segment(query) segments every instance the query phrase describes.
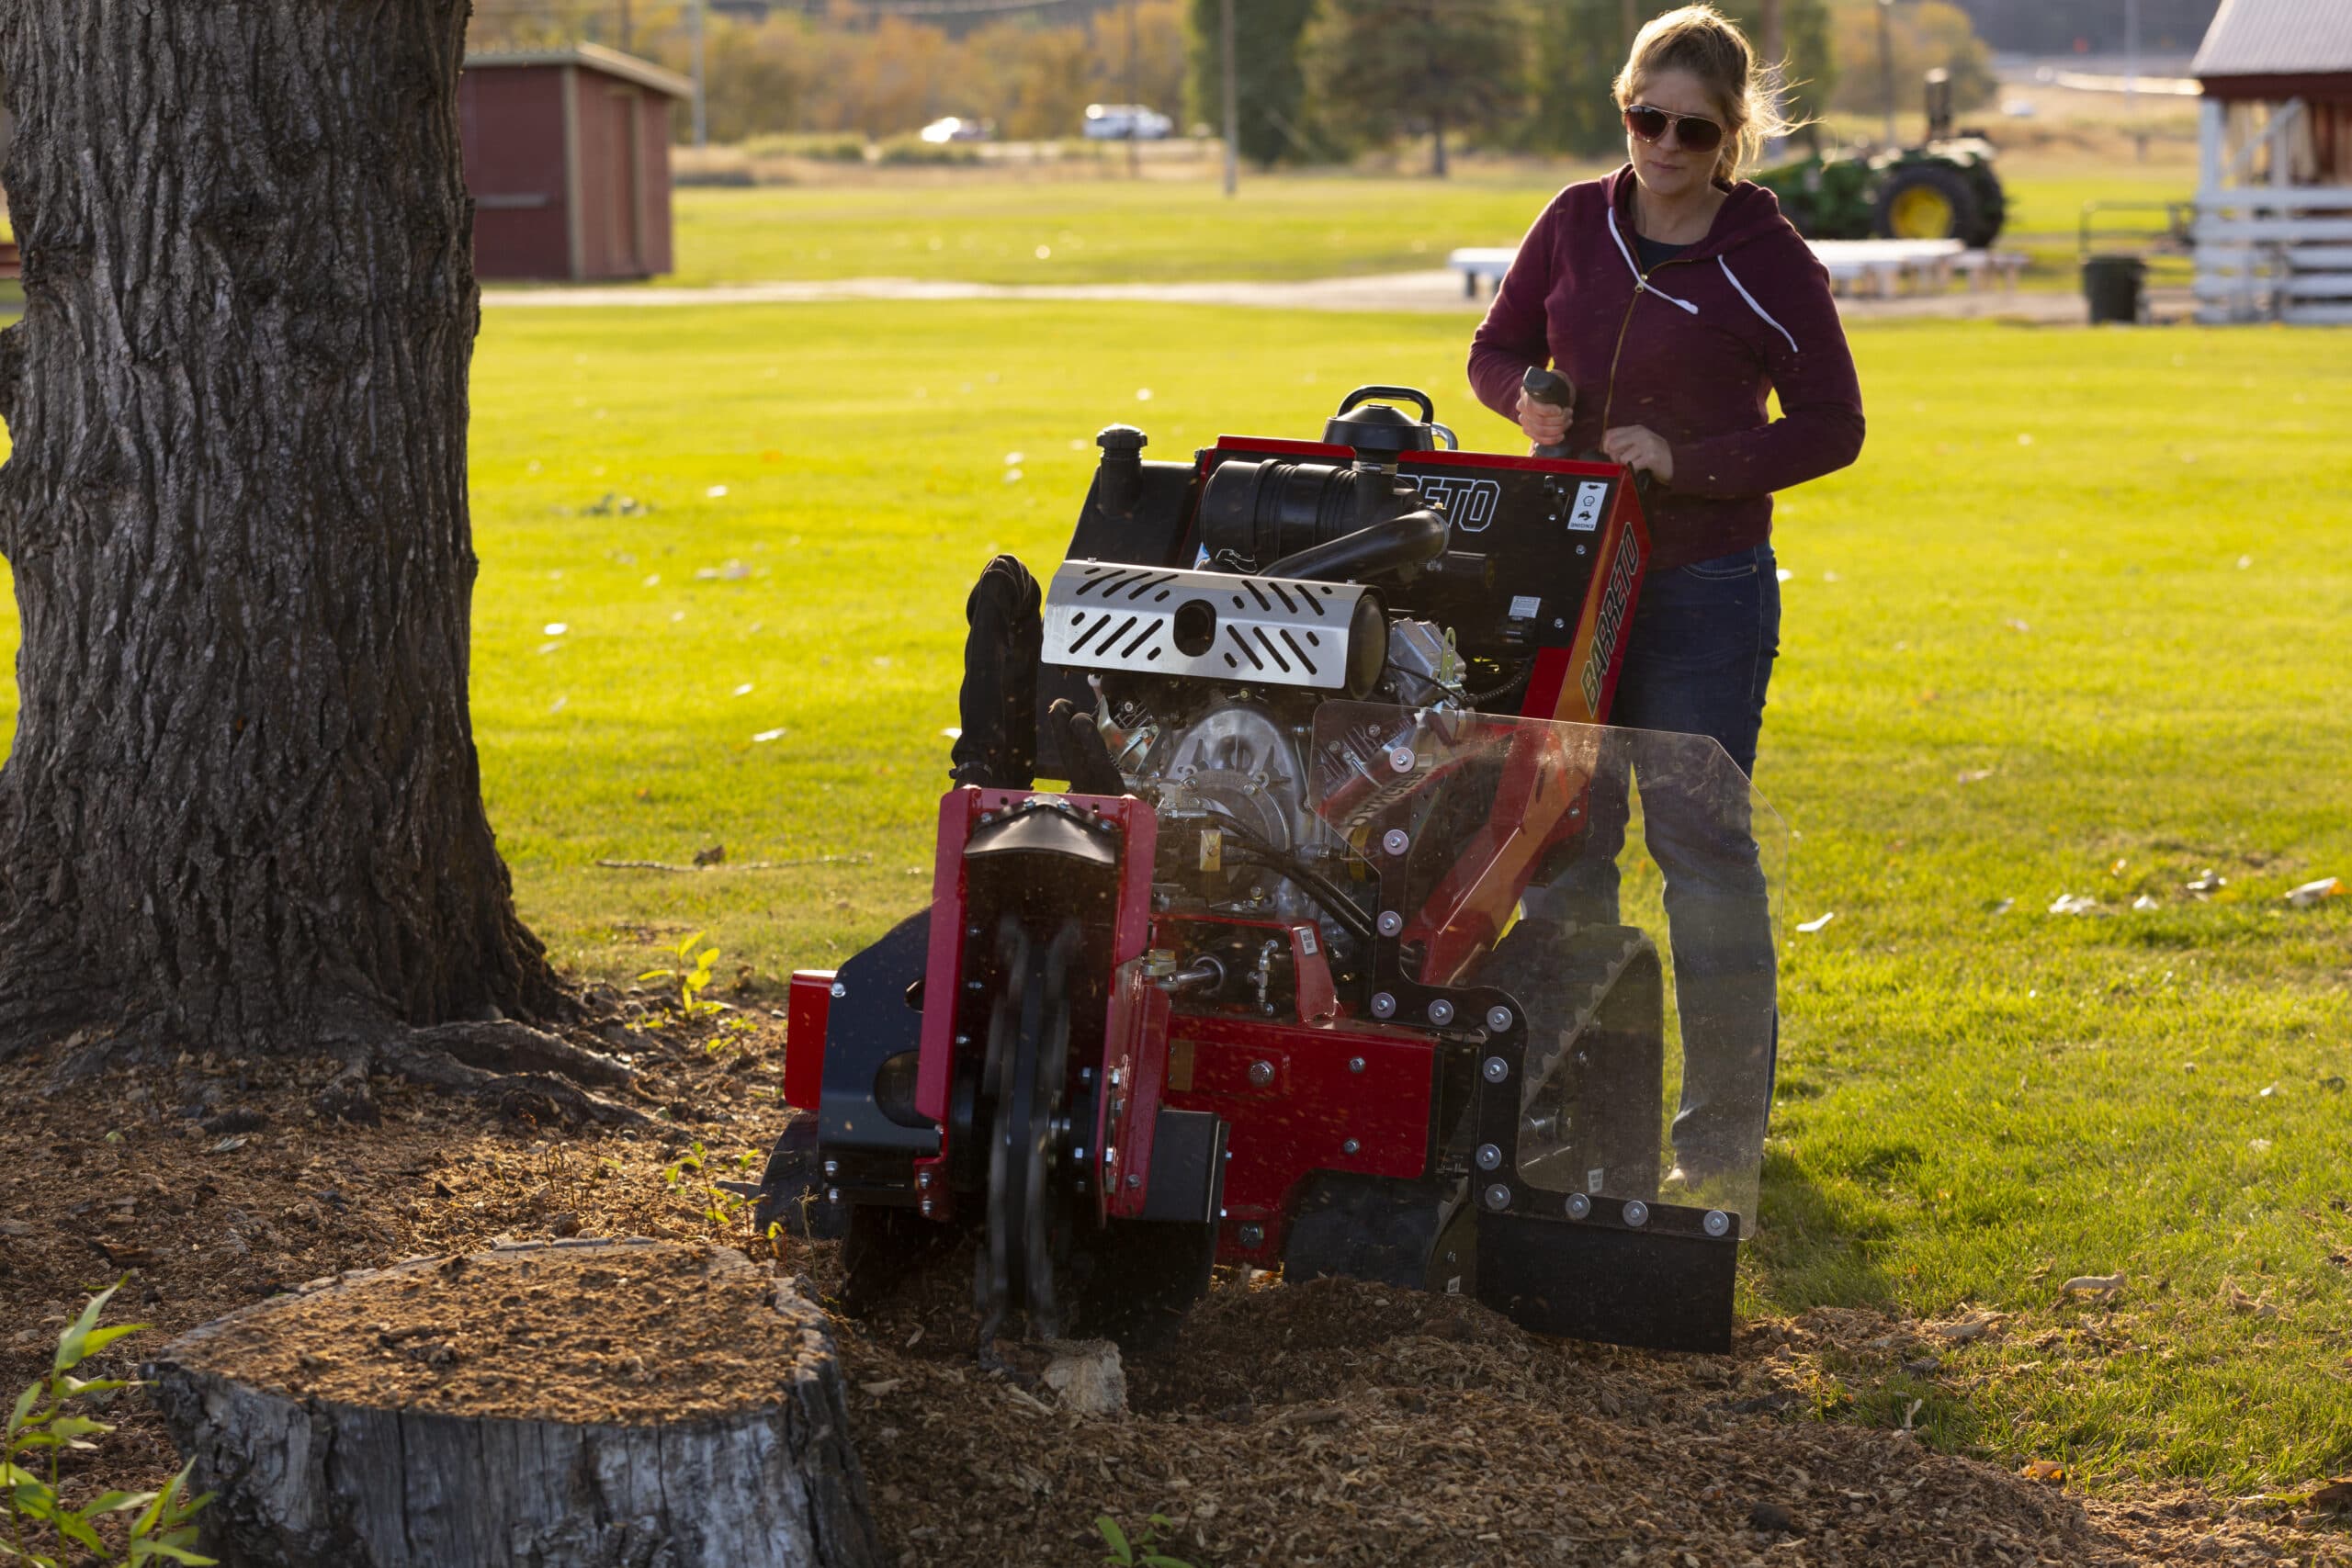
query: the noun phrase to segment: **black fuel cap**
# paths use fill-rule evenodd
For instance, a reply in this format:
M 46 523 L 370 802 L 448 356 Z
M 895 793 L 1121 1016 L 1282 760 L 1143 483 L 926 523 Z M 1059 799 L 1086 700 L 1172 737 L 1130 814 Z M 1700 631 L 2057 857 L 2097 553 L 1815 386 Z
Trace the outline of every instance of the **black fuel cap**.
M 1433 405 L 1426 394 L 1415 389 L 1386 386 L 1371 386 L 1357 389 L 1343 399 L 1337 412 L 1328 421 L 1323 438 L 1326 444 L 1347 446 L 1362 453 L 1393 453 L 1434 450 Z M 1400 399 L 1418 404 L 1420 415 L 1419 421 L 1390 402 L 1371 400 L 1377 399 Z

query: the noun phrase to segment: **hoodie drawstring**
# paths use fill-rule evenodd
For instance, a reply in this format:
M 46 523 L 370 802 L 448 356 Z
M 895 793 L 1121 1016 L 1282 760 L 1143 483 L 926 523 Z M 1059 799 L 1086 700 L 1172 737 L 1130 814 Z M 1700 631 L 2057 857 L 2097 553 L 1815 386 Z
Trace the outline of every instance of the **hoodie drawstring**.
M 1792 354 L 1802 353 L 1792 333 L 1767 312 L 1730 269 L 1725 257 L 1718 256 L 1718 263 L 1724 275 L 1740 296 L 1756 314 L 1782 336 L 1788 343 Z
M 1609 215 L 1608 227 L 1611 239 L 1635 280 L 1637 292 L 1645 290 L 1692 315 L 1700 313 L 1696 304 L 1665 293 L 1649 281 L 1634 260 L 1619 229 L 1614 209 Z M 1718 265 L 1739 296 L 1758 317 L 1787 342 L 1792 354 L 1802 353 L 1793 335 L 1767 311 L 1731 270 L 1726 258 L 1718 255 Z
M 1637 292 L 1645 290 L 1693 315 L 1698 314 L 1698 307 L 1692 303 L 1664 293 L 1648 281 L 1635 263 L 1620 232 L 1612 210 L 1608 225 L 1611 237 L 1635 280 Z

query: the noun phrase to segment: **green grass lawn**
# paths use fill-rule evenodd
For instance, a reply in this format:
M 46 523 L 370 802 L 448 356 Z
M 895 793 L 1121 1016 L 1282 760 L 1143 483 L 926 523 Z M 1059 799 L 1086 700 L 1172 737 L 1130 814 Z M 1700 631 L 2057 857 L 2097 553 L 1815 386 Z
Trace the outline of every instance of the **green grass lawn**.
M 1289 279 L 1440 267 L 1454 245 L 1514 244 L 1555 190 L 1582 172 L 1450 179 L 1245 176 L 1235 197 L 1226 198 L 1216 180 L 1043 180 L 681 189 L 676 206 L 676 284 L 815 279 L 863 276 L 1021 284 Z
M 1513 244 L 1557 187 L 1598 168 L 1564 165 L 1556 170 L 1469 174 L 1447 180 L 1294 175 L 1244 178 L 1238 197 L 1228 201 L 1214 181 L 1038 180 L 686 189 L 676 196 L 676 285 L 887 276 L 1016 285 L 1305 278 L 1438 267 L 1454 246 Z M 2194 173 L 2171 164 L 2097 166 L 2029 160 L 2003 170 L 2011 209 L 2002 245 L 2034 256 L 2033 278 L 2071 286 L 2081 205 L 2090 198 L 2157 201 L 2187 197 Z M 2160 230 L 2161 213 L 2120 212 L 2101 216 L 2101 230 Z
M 1917 1397 L 1929 1440 L 2003 1458 L 2064 1459 L 2092 1478 L 2197 1476 L 2233 1489 L 2287 1483 L 2352 1464 L 2352 897 L 2290 912 L 2287 886 L 2352 867 L 2352 731 L 2339 712 L 2352 660 L 2352 584 L 2341 529 L 2352 482 L 2352 362 L 2341 335 L 2277 330 L 2045 331 L 1957 325 L 1867 326 L 1855 333 L 1873 431 L 1861 464 L 1783 502 L 1786 633 L 1758 780 L 1798 830 L 1792 915 L 1837 914 L 1817 934 L 1788 933 L 1782 1092 L 1747 1299 L 1758 1309 L 1880 1304 L 1934 1318 L 1973 1303 L 2015 1315 L 1927 1380 L 1860 1370 L 1823 1404 L 1888 1426 Z M 1138 422 L 1165 457 L 1227 431 L 1309 434 L 1342 389 L 1366 380 L 1425 385 L 1474 446 L 1509 439 L 1462 385 L 1462 321 L 1027 304 L 488 313 L 475 374 L 476 719 L 491 808 L 526 914 L 567 965 L 623 976 L 693 928 L 767 978 L 796 964 L 828 966 L 923 901 L 970 580 L 1001 548 L 1044 570 L 1065 542 L 1101 424 Z M 599 857 L 684 862 L 709 843 L 783 868 L 678 874 L 597 869 Z M 2130 1283 L 2102 1307 L 2058 1301 L 2068 1276 L 2124 1270 Z M 2045 914 L 2062 893 L 2095 896 L 2098 914 Z M 2182 887 L 2210 867 L 2229 880 L 2208 900 Z

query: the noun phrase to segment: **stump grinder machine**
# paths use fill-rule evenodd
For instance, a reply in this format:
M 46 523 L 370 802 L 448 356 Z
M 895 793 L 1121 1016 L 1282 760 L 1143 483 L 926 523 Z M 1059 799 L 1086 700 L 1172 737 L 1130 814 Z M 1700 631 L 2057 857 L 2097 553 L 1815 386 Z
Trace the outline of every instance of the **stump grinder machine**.
M 785 1077 L 797 1117 L 770 1156 L 755 1213 L 763 1227 L 841 1239 L 851 1312 L 968 1237 L 984 1350 L 1016 1318 L 1035 1335 L 1163 1340 L 1207 1288 L 1217 1262 L 1474 1295 L 1536 1331 L 1642 1346 L 1728 1348 L 1736 1248 L 1752 1233 L 1770 1068 L 1686 1093 L 1681 1057 L 1706 1031 L 1769 1041 L 1770 1021 L 1726 1017 L 1726 994 L 1770 1013 L 1770 948 L 1758 954 L 1709 953 L 1704 913 L 1678 910 L 1670 966 L 1652 934 L 1661 879 L 1636 849 L 1615 869 L 1631 777 L 1652 840 L 1664 829 L 1754 840 L 1763 870 L 1777 863 L 1779 829 L 1713 740 L 1602 728 L 1650 550 L 1634 476 L 1599 458 L 1465 453 L 1410 389 L 1352 392 L 1317 441 L 1223 436 L 1187 463 L 1145 460 L 1143 431 L 1114 424 L 1066 558 L 1041 586 L 1016 560 L 989 563 L 969 604 L 956 782 L 941 801 L 931 903 L 834 970 L 791 979 Z M 1609 919 L 1536 918 L 1521 897 L 1600 857 Z M 1669 1009 L 1669 972 L 1745 968 L 1752 983 Z M 1703 1170 L 1676 1168 L 1674 1125 L 1713 1129 Z

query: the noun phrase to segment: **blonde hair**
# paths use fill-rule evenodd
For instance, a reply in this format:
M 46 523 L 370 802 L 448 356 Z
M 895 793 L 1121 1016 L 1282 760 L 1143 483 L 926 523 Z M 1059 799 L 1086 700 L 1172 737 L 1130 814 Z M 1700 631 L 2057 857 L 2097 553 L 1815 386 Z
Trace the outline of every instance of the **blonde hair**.
M 1783 69 L 1779 63 L 1759 61 L 1744 33 L 1710 4 L 1691 4 L 1655 17 L 1636 33 L 1626 62 L 1611 85 L 1620 110 L 1634 101 L 1634 85 L 1669 69 L 1688 72 L 1702 85 L 1724 116 L 1726 133 L 1715 173 L 1730 182 L 1757 161 L 1766 141 L 1798 129 L 1782 114 Z

